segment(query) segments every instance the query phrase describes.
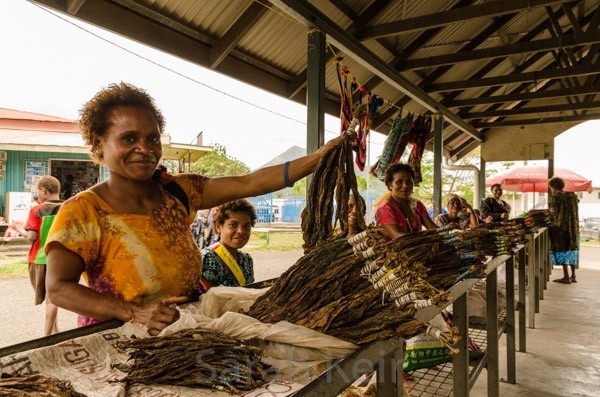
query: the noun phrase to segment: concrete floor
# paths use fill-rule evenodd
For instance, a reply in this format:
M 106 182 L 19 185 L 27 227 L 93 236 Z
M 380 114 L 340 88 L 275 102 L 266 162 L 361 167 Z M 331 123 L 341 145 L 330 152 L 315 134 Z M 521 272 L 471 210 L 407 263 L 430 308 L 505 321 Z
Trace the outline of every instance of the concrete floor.
M 516 385 L 500 382 L 500 396 L 505 397 L 521 396 L 544 397 L 586 396 L 595 397 L 600 396 L 600 247 L 581 246 L 580 267 L 577 272 L 578 283 L 564 284 L 549 282 L 544 293 L 544 300 L 540 301 L 540 313 L 536 314 L 535 329 L 527 328 L 526 353 L 517 352 L 517 381 Z M 469 396 L 487 396 L 486 373 L 484 369 Z M 506 378 L 505 349 L 505 337 L 500 340 L 501 353 L 500 368 L 500 378 Z M 562 268 L 554 268 L 550 280 L 562 277 Z

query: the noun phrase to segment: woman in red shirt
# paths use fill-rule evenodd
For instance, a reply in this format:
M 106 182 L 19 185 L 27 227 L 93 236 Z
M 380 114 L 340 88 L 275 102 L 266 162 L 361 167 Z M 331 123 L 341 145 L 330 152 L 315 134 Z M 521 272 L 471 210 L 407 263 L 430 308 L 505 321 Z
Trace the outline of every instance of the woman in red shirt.
M 384 178 L 384 182 L 391 193 L 390 197 L 383 200 L 379 205 L 376 212 L 375 217 L 376 224 L 384 228 L 392 239 L 411 232 L 421 230 L 423 226 L 427 229 L 436 229 L 437 227 L 428 214 L 425 205 L 420 201 L 411 197 L 414 188 L 415 172 L 408 164 L 396 163 L 387 168 Z

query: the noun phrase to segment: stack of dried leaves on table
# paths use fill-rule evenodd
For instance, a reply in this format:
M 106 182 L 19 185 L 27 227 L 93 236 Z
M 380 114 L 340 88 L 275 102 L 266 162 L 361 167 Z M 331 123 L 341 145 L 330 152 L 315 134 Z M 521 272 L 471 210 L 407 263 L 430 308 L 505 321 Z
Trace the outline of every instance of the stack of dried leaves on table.
M 129 359 L 133 360 L 131 365 L 124 369 L 128 375 L 122 380 L 128 383 L 175 385 L 189 387 L 204 387 L 236 393 L 246 390 L 252 390 L 266 383 L 271 366 L 260 361 L 260 349 L 245 344 L 218 331 L 199 328 L 184 330 L 168 336 L 129 340 L 118 343 L 120 348 L 131 349 Z
M 74 390 L 70 382 L 61 380 L 54 378 L 41 375 L 21 375 L 13 376 L 3 373 L 0 379 L 0 396 L 20 396 L 24 397 L 28 396 L 49 397 L 85 397 L 85 395 Z
M 384 231 L 378 228 L 369 228 L 364 232 L 350 238 L 331 238 L 316 247 L 282 275 L 268 292 L 257 300 L 250 310 L 249 315 L 269 324 L 283 320 L 302 325 L 356 344 L 361 344 L 397 336 L 407 338 L 423 332 L 432 333 L 450 346 L 457 342 L 453 332 L 444 334 L 413 318 L 418 309 L 433 305 L 444 307 L 448 301 L 447 289 L 464 277 L 480 277 L 485 269 L 485 263 L 488 257 L 509 253 L 515 244 L 512 240 L 513 236 L 505 228 L 477 228 L 458 233 L 451 231 L 453 224 L 437 230 L 414 232 L 388 242 Z
M 256 301 L 248 314 L 262 322 L 273 323 L 284 320 L 300 325 L 358 344 L 399 336 L 407 338 L 423 332 L 433 334 L 449 346 L 457 342 L 453 330 L 444 334 L 415 319 L 415 310 L 433 305 L 444 307 L 448 301 L 447 289 L 462 278 L 483 276 L 486 258 L 508 253 L 524 239 L 523 225 L 516 222 L 501 226 L 484 226 L 459 233 L 449 233 L 454 224 L 434 231 L 422 231 L 409 234 L 388 242 L 383 230 L 371 228 L 346 240 L 349 191 L 357 194 L 349 138 L 344 143 L 322 158 L 315 171 L 307 195 L 307 206 L 302 215 L 302 228 L 306 255 L 278 279 L 271 289 Z M 332 237 L 334 219 L 340 222 L 342 232 L 339 237 Z M 362 206 L 357 209 L 359 219 L 363 219 L 364 210 Z M 346 134 L 351 138 L 352 124 Z M 334 214 L 334 195 L 336 200 L 337 210 Z

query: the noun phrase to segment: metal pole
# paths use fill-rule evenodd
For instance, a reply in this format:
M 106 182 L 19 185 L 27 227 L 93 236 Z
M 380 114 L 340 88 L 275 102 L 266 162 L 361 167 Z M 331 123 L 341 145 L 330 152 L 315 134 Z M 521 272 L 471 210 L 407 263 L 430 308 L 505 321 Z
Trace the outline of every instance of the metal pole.
M 514 268 L 514 259 L 515 255 L 513 255 L 505 262 L 506 296 L 506 316 L 505 320 L 507 365 L 507 381 L 512 384 L 516 384 L 516 360 L 515 353 L 516 349 L 515 330 L 515 313 Z
M 324 103 L 325 105 L 325 62 L 326 38 L 324 34 L 318 31 L 311 31 L 308 35 L 307 44 L 308 48 L 307 61 L 307 96 L 306 100 L 307 106 L 307 153 L 311 153 L 315 151 L 324 144 L 325 116 Z M 310 175 L 307 180 L 307 186 L 310 186 Z
M 442 195 L 442 172 L 443 140 L 442 130 L 443 128 L 443 116 L 440 114 L 433 115 L 434 125 L 434 139 L 433 143 L 434 161 L 433 190 L 433 213 L 434 217 L 441 213 Z

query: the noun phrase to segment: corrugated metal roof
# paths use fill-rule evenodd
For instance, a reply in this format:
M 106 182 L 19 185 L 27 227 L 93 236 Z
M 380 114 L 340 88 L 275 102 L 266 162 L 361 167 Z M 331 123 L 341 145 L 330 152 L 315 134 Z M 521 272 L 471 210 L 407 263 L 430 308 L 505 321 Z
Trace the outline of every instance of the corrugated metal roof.
M 523 135 L 530 127 L 533 135 L 538 129 L 537 124 L 545 123 L 565 129 L 586 120 L 600 118 L 600 101 L 595 101 L 600 83 L 600 66 L 596 61 L 600 32 L 594 17 L 600 6 L 600 0 L 334 0 L 229 0 L 95 0 L 70 9 L 75 16 L 215 70 L 285 97 L 304 103 L 306 98 L 307 35 L 316 29 L 324 33 L 335 55 L 344 56 L 344 63 L 360 83 L 373 85 L 369 89 L 393 105 L 384 107 L 374 120 L 374 128 L 384 133 L 401 108 L 422 112 L 439 112 L 445 116 L 445 156 L 454 159 L 461 157 L 492 135 L 505 133 L 512 137 L 517 127 Z M 329 113 L 338 116 L 340 104 L 335 68 L 329 62 L 326 71 L 326 107 Z M 63 12 L 69 12 L 69 0 L 32 0 Z M 504 109 L 514 109 L 514 113 L 495 114 Z M 556 101 L 557 91 L 562 101 Z
M 19 130 L 0 128 L 0 145 L 4 145 L 51 146 L 77 147 L 86 148 L 80 132 L 74 133 L 50 131 L 28 130 Z
M 4 108 L 0 108 L 0 123 L 2 119 L 11 120 L 19 120 L 42 121 L 51 121 L 69 123 L 74 123 L 78 124 L 78 121 L 59 117 L 30 112 Z

